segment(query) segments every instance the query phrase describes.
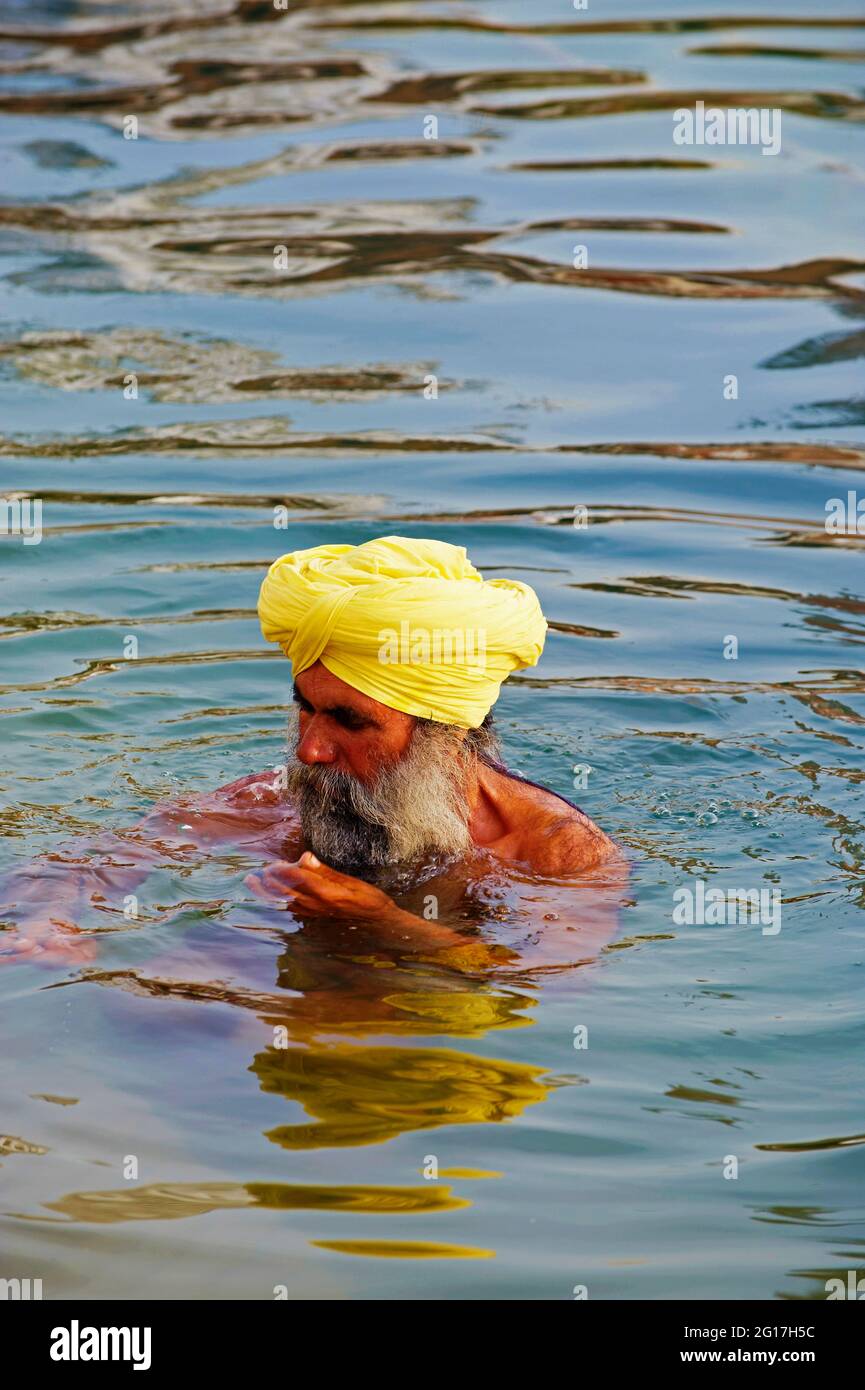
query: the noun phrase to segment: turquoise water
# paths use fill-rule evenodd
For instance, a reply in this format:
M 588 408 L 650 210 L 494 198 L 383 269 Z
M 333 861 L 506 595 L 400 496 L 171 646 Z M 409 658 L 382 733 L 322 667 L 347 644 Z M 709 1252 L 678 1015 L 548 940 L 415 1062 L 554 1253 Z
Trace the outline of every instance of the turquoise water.
M 289 669 L 262 642 L 253 611 L 264 566 L 282 550 L 397 532 L 462 543 L 480 569 L 533 583 L 553 627 L 540 668 L 507 684 L 496 712 L 511 764 L 579 803 L 629 850 L 634 866 L 614 940 L 592 961 L 564 973 L 495 980 L 367 960 L 346 972 L 271 927 L 242 883 L 255 858 L 240 844 L 156 863 L 132 923 L 109 893 L 66 960 L 43 963 L 0 955 L 4 1055 L 0 1277 L 42 1277 L 45 1297 L 202 1298 L 513 1298 L 708 1298 L 811 1299 L 863 1261 L 861 1046 L 863 850 L 863 537 L 826 533 L 826 503 L 864 485 L 863 14 L 855 0 L 751 8 L 741 3 L 491 4 L 419 3 L 353 7 L 142 3 L 0 5 L 0 493 L 43 500 L 42 543 L 0 537 L 0 708 L 3 742 L 0 866 L 6 873 L 61 845 L 75 855 L 177 793 L 197 794 L 281 759 Z M 672 109 L 701 100 L 726 107 L 762 102 L 782 110 L 782 150 L 674 144 Z M 696 883 L 779 892 L 782 929 L 675 923 L 673 892 Z M 4 912 L 0 943 L 16 941 L 14 913 Z

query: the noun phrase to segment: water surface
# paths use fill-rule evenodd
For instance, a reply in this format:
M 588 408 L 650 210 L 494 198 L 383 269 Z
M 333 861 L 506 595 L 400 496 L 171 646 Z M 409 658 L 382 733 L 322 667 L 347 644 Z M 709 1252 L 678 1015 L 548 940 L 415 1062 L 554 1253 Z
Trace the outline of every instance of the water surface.
M 634 1298 L 814 1299 L 863 1260 L 861 1037 L 863 941 L 863 537 L 826 534 L 826 500 L 864 487 L 863 12 L 855 0 L 746 7 L 731 0 L 595 3 L 583 14 L 557 3 L 384 4 L 100 3 L 0 5 L 0 492 L 43 499 L 43 543 L 0 546 L 1 868 L 132 823 L 163 798 L 204 791 L 280 760 L 289 668 L 262 643 L 253 611 L 263 567 L 284 550 L 396 532 L 464 544 L 480 569 L 535 585 L 552 627 L 541 667 L 507 684 L 497 714 L 512 765 L 580 803 L 627 847 L 635 866 L 614 941 L 570 972 L 492 979 L 370 959 L 347 972 L 271 927 L 242 884 L 251 860 L 241 845 L 158 865 L 143 888 L 137 924 L 110 898 L 87 921 L 93 958 L 0 966 L 5 1050 L 0 1277 L 42 1277 L 45 1297 L 217 1298 L 447 1299 Z M 782 110 L 782 151 L 674 144 L 673 110 L 701 99 L 725 107 L 760 103 Z M 676 925 L 672 893 L 696 881 L 780 892 L 783 929 Z M 574 766 L 587 764 L 587 788 L 573 792 Z

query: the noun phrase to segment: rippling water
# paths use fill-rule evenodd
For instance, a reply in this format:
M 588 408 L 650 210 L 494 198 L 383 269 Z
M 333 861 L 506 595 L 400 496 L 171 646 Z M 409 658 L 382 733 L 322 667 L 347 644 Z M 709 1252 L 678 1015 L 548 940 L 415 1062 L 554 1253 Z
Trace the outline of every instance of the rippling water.
M 242 845 L 156 866 L 134 924 L 108 899 L 85 925 L 98 933 L 92 958 L 0 966 L 7 1075 L 3 1104 L 0 1277 L 42 1277 L 46 1297 L 288 1297 L 569 1299 L 579 1283 L 595 1298 L 825 1298 L 825 1279 L 862 1264 L 863 759 L 863 536 L 826 533 L 826 502 L 863 486 L 865 16 L 856 0 L 747 6 L 734 0 L 593 0 L 583 14 L 562 3 L 292 3 L 287 12 L 259 0 L 17 3 L 0 3 L 0 493 L 43 499 L 43 543 L 1 537 L 2 867 L 131 824 L 160 798 L 211 788 L 280 759 L 288 669 L 263 646 L 253 612 L 263 566 L 286 549 L 398 531 L 464 543 L 479 568 L 532 582 L 553 626 L 541 668 L 505 687 L 498 714 L 511 763 L 568 796 L 577 764 L 592 767 L 578 800 L 633 853 L 634 873 L 615 940 L 580 969 L 496 980 L 368 959 L 348 970 L 257 919 L 242 878 L 253 861 Z M 723 107 L 762 104 L 782 112 L 782 149 L 675 144 L 673 110 L 700 101 Z M 781 894 L 783 929 L 676 925 L 672 893 L 696 880 Z

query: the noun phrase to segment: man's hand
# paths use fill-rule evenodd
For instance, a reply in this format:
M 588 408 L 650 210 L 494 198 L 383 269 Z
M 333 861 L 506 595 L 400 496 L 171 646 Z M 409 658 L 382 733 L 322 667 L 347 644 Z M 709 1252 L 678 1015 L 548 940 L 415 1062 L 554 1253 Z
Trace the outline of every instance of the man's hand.
M 401 909 L 386 893 L 367 882 L 339 872 L 322 863 L 315 855 L 306 850 L 296 863 L 277 862 L 261 872 L 247 876 L 245 882 L 256 894 L 270 901 L 280 900 L 302 913 L 321 916 L 333 916 L 358 920 L 388 942 L 411 948 L 433 949 L 463 944 L 464 938 L 449 928 L 427 921 Z
M 310 851 L 303 853 L 297 863 L 277 862 L 257 874 L 248 875 L 244 882 L 262 898 L 286 900 L 290 905 L 311 914 L 340 916 L 366 920 L 392 916 L 400 911 L 393 900 L 384 892 L 362 880 L 340 873 L 321 862 Z

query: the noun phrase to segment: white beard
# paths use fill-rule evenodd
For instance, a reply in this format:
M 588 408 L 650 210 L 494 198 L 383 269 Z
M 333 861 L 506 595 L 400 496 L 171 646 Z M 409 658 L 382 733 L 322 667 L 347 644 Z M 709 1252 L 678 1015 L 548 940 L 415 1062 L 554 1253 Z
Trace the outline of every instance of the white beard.
M 297 801 L 306 846 L 331 867 L 363 876 L 363 870 L 417 863 L 439 856 L 456 857 L 468 853 L 472 844 L 468 826 L 470 811 L 467 799 L 468 776 L 477 755 L 450 726 L 421 722 L 414 727 L 408 749 L 397 762 L 382 768 L 372 784 L 365 784 L 351 774 L 325 764 L 305 765 L 297 758 L 298 712 L 292 709 L 289 720 L 289 750 L 287 760 L 287 788 Z

